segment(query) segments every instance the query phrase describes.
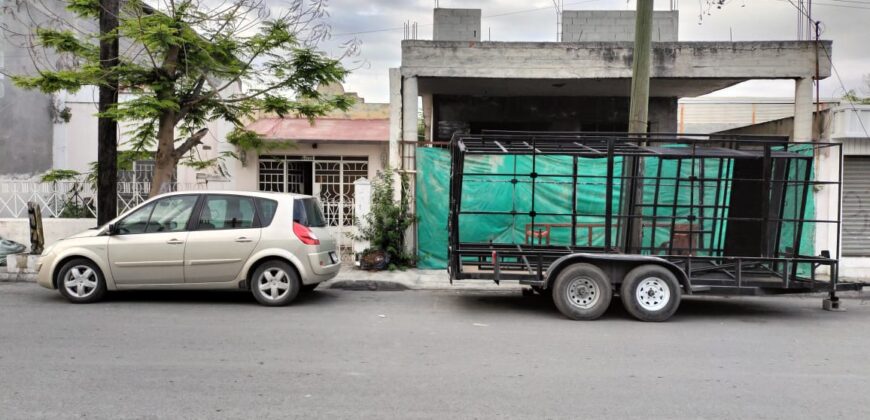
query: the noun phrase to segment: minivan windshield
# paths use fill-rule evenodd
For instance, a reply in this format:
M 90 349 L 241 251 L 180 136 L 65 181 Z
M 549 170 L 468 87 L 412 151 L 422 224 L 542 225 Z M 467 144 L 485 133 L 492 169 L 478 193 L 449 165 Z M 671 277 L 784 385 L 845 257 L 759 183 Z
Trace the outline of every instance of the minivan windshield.
M 325 227 L 326 223 L 317 200 L 313 198 L 294 199 L 293 218 L 294 222 L 299 223 L 307 227 Z

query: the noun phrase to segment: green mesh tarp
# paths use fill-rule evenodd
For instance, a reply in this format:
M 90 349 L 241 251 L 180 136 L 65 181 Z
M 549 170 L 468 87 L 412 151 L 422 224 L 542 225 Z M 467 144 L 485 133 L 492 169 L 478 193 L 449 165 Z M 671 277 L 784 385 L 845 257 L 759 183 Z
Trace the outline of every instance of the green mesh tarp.
M 546 225 L 549 245 L 571 245 L 571 211 L 573 158 L 569 156 L 539 156 L 533 161 L 531 156 L 466 156 L 461 202 L 463 212 L 514 212 L 526 214 L 460 214 L 460 242 L 513 244 L 544 243 L 545 239 L 534 234 L 541 232 L 540 225 Z M 727 225 L 726 221 L 733 162 L 729 159 L 665 159 L 646 157 L 640 162 L 643 168 L 642 193 L 641 245 L 645 254 L 665 254 L 672 239 L 675 247 L 693 247 L 695 255 L 721 255 Z M 433 148 L 419 148 L 417 153 L 416 202 L 418 221 L 418 266 L 422 268 L 445 268 L 447 263 L 447 225 L 450 175 L 450 156 L 447 150 Z M 578 179 L 576 187 L 577 222 L 576 246 L 604 246 L 607 160 L 602 158 L 578 158 Z M 796 218 L 802 198 L 802 185 L 792 182 L 786 190 L 783 218 Z M 614 167 L 615 178 L 611 204 L 614 215 L 619 215 L 622 202 L 621 188 L 622 160 L 617 156 Z M 800 254 L 813 255 L 813 230 L 811 223 L 804 223 Z M 779 252 L 792 245 L 797 222 L 782 224 Z M 801 179 L 806 168 L 804 162 L 791 160 L 787 171 L 789 180 Z M 615 217 L 611 235 L 614 245 L 619 239 L 619 219 Z M 689 232 L 681 245 L 670 232 Z M 559 213 L 565 216 L 537 215 L 533 226 L 529 211 L 539 213 Z M 804 214 L 810 219 L 814 213 L 811 199 Z M 533 172 L 539 174 L 534 183 L 528 174 Z M 692 183 L 685 181 L 691 178 L 701 180 Z M 531 200 L 533 187 L 535 200 Z

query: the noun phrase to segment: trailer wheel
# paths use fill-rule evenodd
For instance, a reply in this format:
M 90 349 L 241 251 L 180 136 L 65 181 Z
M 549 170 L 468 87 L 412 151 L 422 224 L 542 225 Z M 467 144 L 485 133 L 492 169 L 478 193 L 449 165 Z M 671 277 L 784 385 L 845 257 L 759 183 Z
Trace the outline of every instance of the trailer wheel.
M 598 318 L 608 309 L 612 296 L 612 290 L 609 278 L 601 269 L 593 265 L 585 263 L 578 263 L 569 266 L 560 272 L 556 279 L 552 288 L 552 295 L 555 304 L 562 314 L 574 320 L 593 320 Z
M 631 270 L 624 278 L 620 292 L 624 308 L 635 318 L 642 321 L 653 322 L 665 321 L 673 315 L 679 306 L 681 298 L 681 288 L 674 274 L 662 266 L 651 264 L 639 266 Z

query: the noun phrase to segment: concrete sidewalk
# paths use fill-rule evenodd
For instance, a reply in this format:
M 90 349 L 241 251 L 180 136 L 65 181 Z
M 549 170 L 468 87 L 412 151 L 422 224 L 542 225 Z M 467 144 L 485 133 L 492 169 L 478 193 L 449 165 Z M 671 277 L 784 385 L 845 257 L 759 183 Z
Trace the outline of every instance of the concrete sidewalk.
M 490 280 L 466 280 L 456 281 L 451 285 L 448 275 L 446 270 L 433 270 L 411 269 L 400 271 L 379 271 L 375 272 L 356 269 L 355 267 L 344 267 L 336 278 L 324 283 L 320 288 L 327 288 L 351 290 L 432 290 L 455 289 L 497 290 L 520 290 L 521 286 L 516 282 L 507 282 L 499 285 Z

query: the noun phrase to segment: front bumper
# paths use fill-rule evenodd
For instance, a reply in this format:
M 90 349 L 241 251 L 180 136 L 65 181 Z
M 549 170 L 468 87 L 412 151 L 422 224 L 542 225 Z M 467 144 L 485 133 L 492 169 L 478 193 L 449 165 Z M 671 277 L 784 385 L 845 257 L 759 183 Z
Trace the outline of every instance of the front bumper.
M 38 272 L 37 277 L 37 284 L 48 289 L 54 289 L 52 274 L 53 270 L 52 269 L 56 256 L 52 254 L 40 256 L 37 262 L 37 268 Z

